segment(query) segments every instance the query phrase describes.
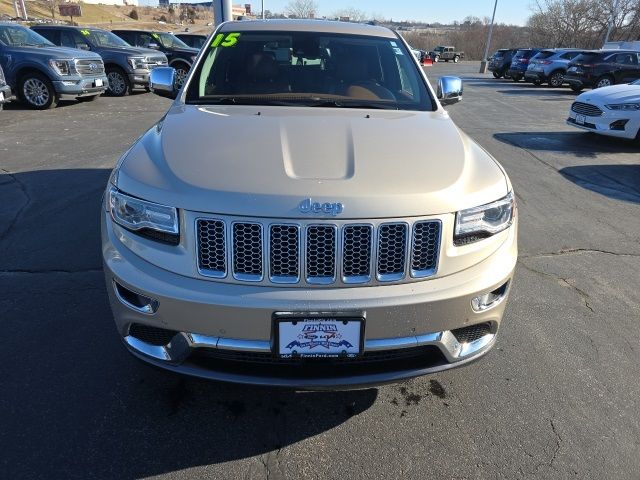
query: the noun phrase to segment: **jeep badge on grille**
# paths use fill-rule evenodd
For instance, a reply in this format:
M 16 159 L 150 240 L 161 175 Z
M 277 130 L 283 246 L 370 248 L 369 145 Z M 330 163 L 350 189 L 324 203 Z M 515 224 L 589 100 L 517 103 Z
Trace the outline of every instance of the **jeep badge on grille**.
M 313 202 L 311 198 L 308 198 L 300 202 L 298 208 L 301 213 L 328 214 L 336 216 L 344 211 L 344 206 L 341 202 L 332 203 L 326 202 L 328 203 Z

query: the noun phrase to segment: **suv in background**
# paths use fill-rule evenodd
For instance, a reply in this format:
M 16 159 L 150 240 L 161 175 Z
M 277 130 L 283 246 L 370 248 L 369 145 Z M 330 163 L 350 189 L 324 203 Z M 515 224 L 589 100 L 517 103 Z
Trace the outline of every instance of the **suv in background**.
M 488 70 L 493 73 L 494 78 L 499 78 L 507 76 L 507 72 L 511 64 L 513 57 L 516 53 L 518 49 L 498 49 L 489 60 Z
M 568 68 L 565 80 L 570 86 L 572 90 L 577 92 L 586 87 L 599 88 L 624 83 L 630 83 L 640 78 L 640 53 L 635 51 L 608 50 L 610 51 L 593 51 L 585 52 L 573 59 Z
M 4 103 L 11 101 L 12 95 L 10 86 L 6 84 L 6 82 L 2 68 L 0 66 L 0 109 L 2 111 Z
M 541 51 L 529 60 L 529 65 L 525 73 L 525 80 L 533 83 L 539 85 L 547 81 L 550 87 L 561 87 L 564 82 L 564 78 L 570 61 L 582 53 L 584 53 L 584 50 L 572 49 L 546 49 Z
M 108 92 L 115 96 L 125 96 L 136 86 L 148 88 L 150 70 L 158 66 L 167 66 L 168 62 L 166 57 L 163 53 L 153 50 L 132 47 L 119 37 L 106 30 L 84 27 L 60 26 L 33 26 L 32 29 L 56 45 L 83 50 L 88 50 L 98 53 L 103 59 L 109 83 Z
M 176 71 L 175 77 L 177 86 L 181 87 L 189 71 L 199 52 L 199 49 L 191 48 L 174 35 L 170 33 L 148 30 L 113 30 L 114 35 L 115 34 L 131 45 L 138 47 L 154 49 L 162 52 L 167 56 L 169 66 L 173 67 Z
M 511 64 L 506 74 L 515 82 L 517 82 L 524 78 L 525 73 L 529 65 L 530 59 L 540 51 L 540 49 L 530 48 L 519 49 L 513 57 Z
M 21 101 L 31 108 L 42 110 L 55 107 L 59 100 L 68 99 L 93 100 L 106 91 L 108 82 L 102 60 L 98 54 L 74 49 L 57 47 L 46 39 L 28 28 L 14 24 L 0 24 L 0 65 L 4 70 L 6 80 Z
M 174 34 L 178 38 L 188 46 L 192 48 L 201 49 L 206 42 L 208 36 L 204 34 L 184 33 Z

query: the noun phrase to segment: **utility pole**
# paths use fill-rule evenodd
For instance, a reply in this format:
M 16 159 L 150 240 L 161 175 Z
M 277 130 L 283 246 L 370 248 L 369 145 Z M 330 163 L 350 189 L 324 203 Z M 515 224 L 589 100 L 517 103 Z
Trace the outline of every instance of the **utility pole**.
M 265 15 L 264 0 L 262 0 L 261 3 L 261 7 L 262 11 L 261 13 L 261 17 L 264 21 L 265 18 Z
M 604 42 L 605 44 L 609 41 L 610 35 L 614 26 L 615 22 L 615 19 L 617 15 L 618 4 L 618 0 L 612 0 L 612 11 L 609 19 L 609 23 L 608 28 Z
M 232 0 L 212 0 L 212 5 L 214 16 L 214 26 L 218 27 L 217 26 L 226 21 L 233 20 L 232 7 Z
M 493 31 L 495 16 L 497 5 L 498 0 L 495 0 L 493 12 L 490 26 L 488 36 L 487 42 L 483 58 L 481 62 L 480 73 L 487 73 L 488 56 L 492 35 Z

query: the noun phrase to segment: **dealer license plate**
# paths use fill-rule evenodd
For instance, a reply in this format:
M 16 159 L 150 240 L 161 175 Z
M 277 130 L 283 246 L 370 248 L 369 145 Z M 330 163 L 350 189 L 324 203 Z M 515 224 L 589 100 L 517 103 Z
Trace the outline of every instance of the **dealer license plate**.
M 296 356 L 305 357 L 336 357 L 341 356 L 356 357 L 361 351 L 363 320 L 359 318 L 326 318 L 302 317 L 276 321 L 278 340 L 277 342 L 278 353 L 281 357 L 288 358 Z
M 585 115 L 579 114 L 577 114 L 576 117 L 576 123 L 582 125 L 584 125 L 585 121 Z
M 99 87 L 103 86 L 103 80 L 101 79 L 95 79 L 95 87 Z

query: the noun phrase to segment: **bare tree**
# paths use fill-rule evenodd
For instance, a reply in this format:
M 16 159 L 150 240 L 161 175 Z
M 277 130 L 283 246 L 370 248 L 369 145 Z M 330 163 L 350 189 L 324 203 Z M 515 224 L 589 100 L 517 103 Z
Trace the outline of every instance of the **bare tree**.
M 314 18 L 318 9 L 317 3 L 313 0 L 291 0 L 286 7 L 286 11 L 289 16 L 293 18 Z
M 333 17 L 338 18 L 343 17 L 347 17 L 351 21 L 356 22 L 360 22 L 367 21 L 368 17 L 367 13 L 363 11 L 353 7 L 347 7 L 349 8 L 344 8 L 334 12 Z

